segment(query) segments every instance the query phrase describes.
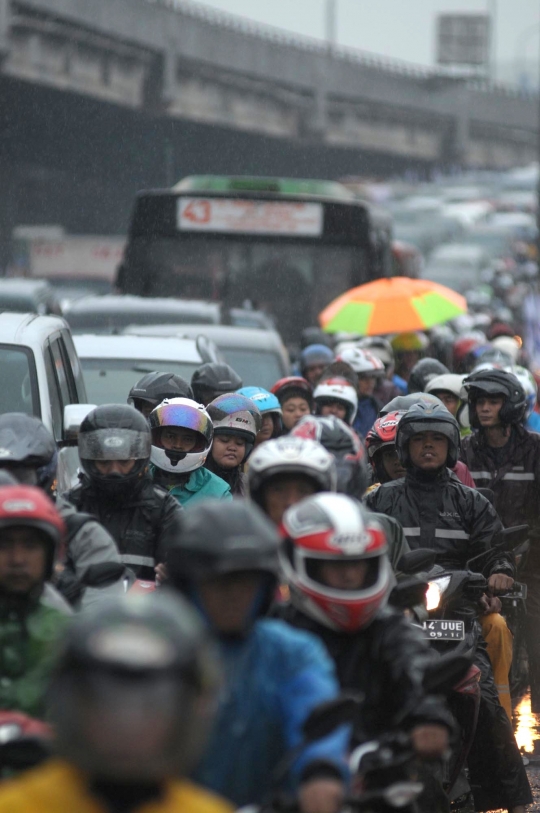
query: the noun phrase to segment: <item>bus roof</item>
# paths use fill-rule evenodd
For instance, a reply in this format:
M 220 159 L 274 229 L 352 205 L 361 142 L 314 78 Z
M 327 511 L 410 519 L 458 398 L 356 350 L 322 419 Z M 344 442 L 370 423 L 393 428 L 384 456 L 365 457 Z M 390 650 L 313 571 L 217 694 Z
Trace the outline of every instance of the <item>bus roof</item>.
M 295 196 L 302 195 L 332 198 L 345 201 L 354 200 L 354 195 L 343 185 L 335 181 L 244 176 L 228 176 L 194 175 L 183 179 L 173 187 L 173 192 L 251 192 L 270 193 Z

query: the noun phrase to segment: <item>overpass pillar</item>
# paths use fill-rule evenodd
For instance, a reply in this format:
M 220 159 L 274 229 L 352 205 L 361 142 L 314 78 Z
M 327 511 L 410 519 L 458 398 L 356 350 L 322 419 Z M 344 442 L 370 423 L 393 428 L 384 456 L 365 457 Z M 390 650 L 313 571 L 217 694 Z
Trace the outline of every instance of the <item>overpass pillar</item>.
M 462 166 L 466 166 L 469 144 L 470 122 L 470 96 L 464 83 L 456 89 L 456 94 L 457 98 L 456 103 L 455 138 L 454 146 L 455 158 L 456 163 Z

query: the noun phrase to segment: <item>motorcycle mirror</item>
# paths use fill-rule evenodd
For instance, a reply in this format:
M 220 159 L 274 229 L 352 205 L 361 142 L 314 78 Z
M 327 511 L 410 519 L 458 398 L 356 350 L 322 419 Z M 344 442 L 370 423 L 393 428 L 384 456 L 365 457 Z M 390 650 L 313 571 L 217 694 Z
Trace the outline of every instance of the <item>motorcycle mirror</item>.
M 522 525 L 514 526 L 503 529 L 494 536 L 492 542 L 492 547 L 501 548 L 512 550 L 527 541 L 529 537 L 529 526 L 524 524 Z
M 438 694 L 447 694 L 453 687 L 461 679 L 466 675 L 472 664 L 472 660 L 469 656 L 450 653 L 448 653 L 431 662 L 430 662 L 425 671 L 423 681 L 423 687 L 427 693 Z
M 478 488 L 477 486 L 476 490 L 481 494 L 488 499 L 491 504 L 494 505 L 495 498 L 495 494 L 493 490 L 489 488 Z
M 422 571 L 429 571 L 435 563 L 436 556 L 434 552 L 428 549 L 420 548 L 402 555 L 397 564 L 396 568 L 398 572 L 409 575 L 418 573 Z
M 426 592 L 428 587 L 427 582 L 414 578 L 399 583 L 394 587 L 390 594 L 389 601 L 389 605 L 397 609 L 404 610 L 425 603 Z
M 351 722 L 360 706 L 362 698 L 358 695 L 343 695 L 335 699 L 319 705 L 312 711 L 303 724 L 303 733 L 306 741 L 311 742 L 322 738 L 328 735 L 341 725 Z
M 124 574 L 125 568 L 123 564 L 118 562 L 105 562 L 89 566 L 85 571 L 81 579 L 81 583 L 87 587 L 102 587 L 113 583 L 121 579 Z

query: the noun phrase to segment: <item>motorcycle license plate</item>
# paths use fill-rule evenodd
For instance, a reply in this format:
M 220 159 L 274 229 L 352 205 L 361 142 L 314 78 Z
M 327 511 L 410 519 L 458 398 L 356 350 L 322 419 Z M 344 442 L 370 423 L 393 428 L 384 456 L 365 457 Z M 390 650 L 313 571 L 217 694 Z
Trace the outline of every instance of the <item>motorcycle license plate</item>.
M 464 640 L 465 636 L 465 627 L 463 621 L 455 620 L 430 620 L 423 623 L 422 627 L 425 639 L 436 640 Z

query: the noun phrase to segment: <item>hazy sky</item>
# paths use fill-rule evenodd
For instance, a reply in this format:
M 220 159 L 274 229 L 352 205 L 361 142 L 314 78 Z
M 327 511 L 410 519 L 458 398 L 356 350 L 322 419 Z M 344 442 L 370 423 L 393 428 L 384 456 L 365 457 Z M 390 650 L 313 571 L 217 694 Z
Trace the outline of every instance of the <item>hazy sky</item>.
M 337 40 L 341 44 L 421 64 L 433 64 L 435 59 L 435 19 L 439 12 L 483 12 L 496 7 L 496 43 L 497 61 L 513 63 L 521 59 L 534 60 L 538 58 L 540 38 L 540 0 L 338 0 Z M 226 11 L 302 34 L 320 38 L 324 36 L 325 0 L 206 0 L 205 4 Z

